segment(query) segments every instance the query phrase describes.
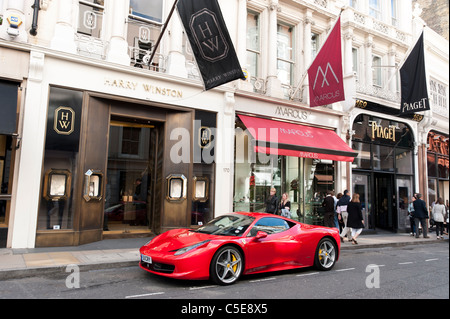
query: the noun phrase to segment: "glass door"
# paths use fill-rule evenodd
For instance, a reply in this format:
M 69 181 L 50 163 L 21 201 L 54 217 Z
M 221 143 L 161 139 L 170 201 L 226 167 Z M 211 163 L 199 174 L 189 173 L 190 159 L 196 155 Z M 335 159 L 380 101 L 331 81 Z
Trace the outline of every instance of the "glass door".
M 411 227 L 411 223 L 408 214 L 408 207 L 410 204 L 413 196 L 412 177 L 397 177 L 397 190 L 398 224 L 398 229 L 401 231 L 405 231 Z
M 393 175 L 389 174 L 374 174 L 375 182 L 375 210 L 376 214 L 375 219 L 375 227 L 388 230 L 394 230 L 396 226 L 397 221 L 394 217 L 395 206 L 394 197 Z
M 155 124 L 145 120 L 137 120 L 112 116 L 110 126 L 106 193 L 105 191 L 104 231 L 110 234 L 115 233 L 131 234 L 135 233 L 150 232 L 155 223 L 155 212 L 159 206 L 156 202 L 159 200 L 155 186 L 159 172 L 158 150 L 159 146 L 159 130 L 155 128 Z

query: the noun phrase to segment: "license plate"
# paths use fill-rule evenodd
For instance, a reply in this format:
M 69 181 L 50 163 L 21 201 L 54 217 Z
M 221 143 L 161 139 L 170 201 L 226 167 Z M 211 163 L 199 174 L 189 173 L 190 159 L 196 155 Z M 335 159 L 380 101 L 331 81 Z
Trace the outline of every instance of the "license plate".
M 152 262 L 152 258 L 150 256 L 142 255 L 141 256 L 141 261 L 147 263 L 151 264 Z

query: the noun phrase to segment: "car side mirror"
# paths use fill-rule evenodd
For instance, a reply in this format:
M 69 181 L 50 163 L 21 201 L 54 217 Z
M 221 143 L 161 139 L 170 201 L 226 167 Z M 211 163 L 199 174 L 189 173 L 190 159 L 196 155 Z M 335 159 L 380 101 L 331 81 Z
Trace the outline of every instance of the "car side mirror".
M 259 240 L 267 237 L 268 235 L 267 233 L 262 231 L 258 231 L 255 237 L 255 240 Z

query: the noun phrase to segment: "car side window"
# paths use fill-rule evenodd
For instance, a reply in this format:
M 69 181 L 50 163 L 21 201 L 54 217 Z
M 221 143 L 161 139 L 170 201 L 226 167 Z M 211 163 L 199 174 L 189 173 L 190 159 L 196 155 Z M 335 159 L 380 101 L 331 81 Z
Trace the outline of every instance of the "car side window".
M 260 219 L 252 228 L 248 235 L 248 237 L 252 237 L 256 236 L 257 232 L 260 231 L 266 232 L 269 235 L 279 233 L 288 230 L 290 227 L 288 223 L 284 220 L 279 218 L 267 217 Z

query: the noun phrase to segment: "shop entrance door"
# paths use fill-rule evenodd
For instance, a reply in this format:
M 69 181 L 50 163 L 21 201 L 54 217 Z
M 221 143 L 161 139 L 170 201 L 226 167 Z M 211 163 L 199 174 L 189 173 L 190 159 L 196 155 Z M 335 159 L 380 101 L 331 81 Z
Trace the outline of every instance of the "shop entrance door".
M 395 230 L 397 217 L 394 217 L 394 212 L 396 212 L 395 206 L 394 195 L 394 182 L 393 175 L 387 174 L 375 174 L 374 178 L 375 182 L 375 215 L 375 227 L 388 230 Z
M 157 187 L 157 183 L 161 182 L 162 156 L 158 156 L 158 152 L 162 149 L 161 129 L 162 125 L 157 122 L 145 120 L 139 120 L 115 116 L 111 116 L 110 128 L 105 197 L 104 224 L 104 238 L 125 237 L 134 237 L 155 232 L 155 228 L 159 226 L 159 222 L 161 207 L 161 187 Z

